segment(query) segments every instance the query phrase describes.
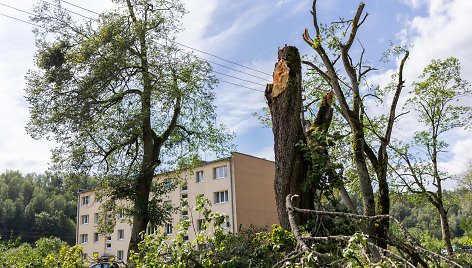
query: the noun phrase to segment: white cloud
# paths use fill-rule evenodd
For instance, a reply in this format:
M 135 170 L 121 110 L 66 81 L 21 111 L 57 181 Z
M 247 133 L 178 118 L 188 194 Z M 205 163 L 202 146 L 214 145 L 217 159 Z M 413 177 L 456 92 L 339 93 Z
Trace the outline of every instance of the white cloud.
M 467 80 L 472 82 L 472 48 L 470 45 L 472 42 L 472 32 L 470 31 L 469 18 L 472 13 L 472 1 L 454 0 L 456 1 L 438 0 L 422 1 L 408 0 L 412 7 L 417 7 L 422 4 L 428 4 L 428 14 L 425 16 L 418 16 L 411 19 L 408 23 L 406 29 L 401 30 L 397 37 L 401 37 L 401 42 L 414 45 L 410 50 L 410 56 L 405 66 L 404 76 L 407 82 L 404 94 L 409 90 L 412 82 L 416 80 L 421 73 L 424 67 L 428 65 L 432 59 L 442 59 L 453 56 L 459 59 L 463 66 L 462 77 Z M 454 174 L 459 174 L 465 168 L 465 164 L 472 156 L 470 153 L 472 150 L 472 138 L 469 132 L 462 130 L 457 130 L 450 133 L 445 138 L 451 144 L 449 153 L 443 156 L 450 161 L 442 161 L 441 166 L 444 170 Z M 401 120 L 398 126 L 401 130 L 397 130 L 400 137 L 411 137 L 414 131 L 418 129 L 418 123 L 416 119 L 413 115 L 409 115 Z M 384 78 L 380 77 L 376 77 L 377 80 L 383 83 L 390 74 L 389 72 L 384 74 Z M 462 100 L 465 105 L 472 105 L 472 98 Z
M 416 9 L 420 8 L 425 2 L 425 0 L 400 0 L 400 2 L 406 4 L 410 6 L 411 8 Z

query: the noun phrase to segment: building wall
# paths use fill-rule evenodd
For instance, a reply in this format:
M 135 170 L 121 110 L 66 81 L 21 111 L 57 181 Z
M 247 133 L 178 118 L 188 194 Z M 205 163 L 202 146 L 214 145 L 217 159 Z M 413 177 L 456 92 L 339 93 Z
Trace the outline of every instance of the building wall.
M 275 169 L 274 162 L 239 153 L 234 153 L 233 156 L 235 184 L 235 203 L 237 222 L 237 229 L 242 228 L 247 228 L 251 225 L 260 226 L 270 226 L 273 224 L 279 224 L 275 199 L 274 181 L 275 175 Z
M 211 201 L 211 210 L 225 214 L 229 223 L 224 228 L 229 232 L 238 232 L 238 226 L 247 227 L 252 224 L 259 226 L 269 226 L 278 222 L 277 217 L 273 184 L 274 178 L 274 163 L 263 159 L 253 157 L 234 152 L 231 158 L 208 162 L 188 173 L 182 175 L 183 181 L 187 182 L 186 187 L 178 187 L 167 195 L 167 199 L 175 206 L 180 206 L 180 200 L 186 196 L 188 203 L 188 215 L 196 229 L 198 220 L 204 217 L 195 211 L 197 195 L 202 194 Z M 127 249 L 131 233 L 131 226 L 126 219 L 119 219 L 119 215 L 113 215 L 117 218 L 115 230 L 110 236 L 110 241 L 106 241 L 106 236 L 100 235 L 98 241 L 94 241 L 94 234 L 97 230 L 94 221 L 94 215 L 99 212 L 99 203 L 95 201 L 93 191 L 81 192 L 79 196 L 80 202 L 78 219 L 77 244 L 82 245 L 88 257 L 92 257 L 95 252 L 100 256 L 118 256 L 118 250 L 123 252 L 123 258 L 127 259 Z M 169 223 L 173 226 L 173 231 L 167 235 L 171 238 L 176 237 L 178 221 L 182 218 L 181 212 L 176 212 Z M 215 203 L 215 193 L 228 191 L 227 202 Z M 215 179 L 215 169 L 219 167 L 226 167 L 226 177 Z M 82 215 L 89 215 L 89 224 L 82 224 L 80 220 Z M 192 240 L 195 236 L 195 229 L 191 227 L 188 233 L 188 239 Z M 88 243 L 81 243 L 81 234 L 88 234 Z M 203 172 L 203 181 L 197 182 L 197 172 Z M 83 205 L 81 199 L 89 195 L 89 204 Z M 123 240 L 118 240 L 118 230 L 123 230 L 124 236 Z M 170 174 L 157 176 L 155 180 L 163 180 Z M 109 243 L 112 247 L 106 247 Z

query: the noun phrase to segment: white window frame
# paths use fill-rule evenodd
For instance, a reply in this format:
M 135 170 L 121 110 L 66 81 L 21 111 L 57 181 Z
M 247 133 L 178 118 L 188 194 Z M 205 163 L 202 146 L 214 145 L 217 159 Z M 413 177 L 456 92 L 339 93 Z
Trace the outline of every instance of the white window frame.
M 120 209 L 118 214 L 118 218 L 120 219 L 124 219 L 125 217 L 125 213 L 124 209 Z
M 227 177 L 228 173 L 227 169 L 227 165 L 225 165 L 223 166 L 216 167 L 213 169 L 214 175 L 215 176 L 213 176 L 215 180 L 218 179 L 223 179 Z M 221 174 L 222 173 L 224 174 Z
M 196 174 L 196 183 L 203 183 L 204 181 L 204 172 L 202 169 L 201 171 L 197 171 Z
M 94 223 L 98 223 L 99 219 L 99 213 L 94 213 Z
M 167 235 L 168 235 L 172 234 L 173 230 L 173 228 L 172 224 L 166 224 L 165 227 L 165 231 Z
M 81 215 L 81 224 L 89 224 L 89 214 L 84 214 L 86 215 Z
M 214 195 L 214 203 L 217 204 L 221 204 L 229 202 L 229 199 L 228 190 L 226 190 L 224 191 L 215 192 Z
M 105 249 L 111 249 L 112 245 L 111 240 L 111 235 L 106 235 L 105 238 L 105 242 L 106 240 L 105 245 Z
M 188 190 L 188 184 L 187 183 L 183 185 L 181 185 L 181 191 L 183 192 L 187 192 Z
M 81 234 L 80 237 L 80 243 L 83 244 L 87 244 L 88 242 L 88 234 Z
M 124 251 L 122 250 L 117 250 L 117 259 L 121 261 L 122 259 L 123 261 L 124 255 Z
M 82 196 L 81 200 L 81 204 L 84 205 L 88 205 L 90 201 L 90 196 L 88 195 L 84 196 Z
M 149 224 L 148 225 L 146 229 L 146 234 L 149 235 L 156 233 L 158 229 L 158 226 L 153 225 Z
M 124 229 L 120 229 L 118 230 L 117 231 L 117 239 L 120 240 L 124 240 L 124 235 L 125 237 L 124 233 Z

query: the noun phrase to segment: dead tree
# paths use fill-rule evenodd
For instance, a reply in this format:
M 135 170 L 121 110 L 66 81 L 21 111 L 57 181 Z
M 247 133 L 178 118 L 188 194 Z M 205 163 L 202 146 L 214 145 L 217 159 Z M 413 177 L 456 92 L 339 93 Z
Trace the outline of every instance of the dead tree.
M 299 53 L 297 48 L 292 46 L 286 46 L 278 51 L 278 60 L 275 66 L 273 77 L 273 83 L 266 86 L 265 95 L 270 110 L 272 122 L 272 128 L 274 136 L 274 141 L 275 163 L 276 167 L 274 183 L 279 222 L 283 228 L 289 229 L 290 227 L 285 205 L 285 198 L 289 193 L 301 195 L 300 206 L 304 208 L 313 208 L 313 198 L 309 192 L 301 193 L 301 184 L 307 173 L 308 165 L 304 158 L 299 144 L 306 144 L 304 133 L 300 117 L 300 113 L 302 110 L 302 85 L 301 62 Z
M 298 208 L 291 203 L 299 197 L 295 195 L 288 195 L 285 200 L 290 225 L 297 245 L 294 251 L 287 255 L 285 259 L 274 265 L 274 268 L 279 267 L 283 267 L 284 262 L 292 261 L 304 262 L 303 256 L 308 256 L 310 253 L 317 257 L 317 264 L 319 267 L 332 266 L 333 263 L 337 263 L 335 267 L 343 267 L 343 261 L 334 259 L 332 254 L 317 252 L 315 248 L 316 243 L 325 242 L 338 243 L 342 245 L 359 238 L 369 238 L 367 234 L 348 236 L 344 235 L 326 236 L 319 237 L 308 235 L 302 235 L 295 220 L 296 214 L 308 214 L 323 217 L 346 217 L 353 221 L 366 221 L 375 222 L 381 219 L 387 219 L 398 226 L 401 239 L 388 235 L 385 239 L 376 237 L 372 237 L 374 242 L 367 241 L 365 243 L 361 241 L 355 245 L 367 252 L 372 248 L 376 248 L 382 254 L 379 259 L 374 258 L 369 254 L 362 254 L 369 267 L 373 267 L 381 261 L 390 264 L 391 267 L 429 267 L 429 265 L 436 267 L 464 267 L 452 259 L 430 251 L 421 246 L 420 242 L 412 236 L 399 220 L 389 215 L 367 216 L 349 213 L 326 211 L 320 211 Z M 382 239 L 388 245 L 397 250 L 385 249 L 376 245 L 375 241 Z M 359 262 L 356 255 L 351 257 Z
M 303 34 L 304 41 L 313 48 L 321 62 L 321 65 L 306 61 L 302 62 L 309 66 L 323 79 L 327 82 L 335 93 L 338 105 L 342 115 L 350 127 L 352 138 L 353 162 L 356 169 L 363 201 L 363 212 L 364 216 L 388 215 L 390 207 L 389 192 L 387 180 L 387 172 L 388 162 L 387 147 L 390 142 L 393 125 L 398 116 L 394 114 L 404 82 L 402 77 L 403 67 L 409 52 L 405 52 L 398 71 L 398 80 L 387 119 L 386 128 L 382 131 L 372 130 L 377 139 L 378 151 L 376 152 L 371 144 L 366 140 L 366 122 L 370 122 L 363 102 L 365 96 L 361 96 L 361 87 L 363 80 L 368 73 L 376 69 L 366 66 L 363 61 L 364 49 L 360 54 L 358 63 L 354 61 L 350 51 L 356 38 L 357 32 L 369 14 L 363 13 L 364 3 L 360 3 L 352 20 L 343 20 L 336 24 L 344 27 L 341 36 L 336 36 L 336 31 L 326 31 L 318 22 L 316 10 L 316 0 L 314 0 L 312 8 L 313 24 L 315 31 L 315 38 L 311 37 L 307 29 Z M 376 228 L 373 222 L 366 222 L 365 230 L 370 237 L 377 236 L 385 239 L 389 226 L 389 221 L 382 218 Z M 372 177 L 377 177 L 379 190 L 376 204 L 372 183 Z M 374 175 L 370 172 L 368 161 L 374 169 Z M 385 248 L 385 244 L 380 239 L 379 246 Z M 347 77 L 346 81 L 342 80 L 343 75 Z

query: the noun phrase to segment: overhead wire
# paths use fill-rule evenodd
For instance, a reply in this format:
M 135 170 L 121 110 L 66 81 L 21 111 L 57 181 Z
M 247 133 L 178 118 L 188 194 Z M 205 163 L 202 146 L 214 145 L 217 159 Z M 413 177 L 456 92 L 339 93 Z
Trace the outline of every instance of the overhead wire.
M 36 27 L 42 28 L 46 28 L 45 27 L 29 22 L 18 18 L 7 15 L 6 14 L 0 13 L 0 16 L 2 16 L 15 20 L 25 23 L 32 25 Z
M 195 51 L 217 58 L 221 60 L 244 68 L 250 70 L 258 72 L 264 74 L 269 75 L 269 74 L 253 68 L 228 60 L 214 54 L 198 49 L 188 46 L 172 40 L 165 39 L 175 44 L 189 49 Z M 254 75 L 247 72 L 236 69 L 207 59 L 204 59 L 195 55 L 195 56 L 208 62 L 215 65 L 246 75 L 268 82 L 268 79 L 265 79 L 259 76 Z M 213 70 L 214 73 L 241 81 L 257 85 L 264 86 L 266 84 L 259 83 L 220 72 Z M 63 7 L 59 5 L 56 5 L 44 0 L 40 0 L 40 1 L 53 6 L 56 8 L 63 9 L 67 11 L 80 16 L 88 19 L 93 20 L 92 18 L 83 15 L 72 11 Z M 259 90 L 254 88 L 231 82 L 222 80 L 221 82 L 244 88 L 256 91 L 263 92 L 263 90 Z M 62 0 L 61 2 L 68 4 L 87 11 L 95 14 L 99 14 L 99 13 L 75 4 Z M 23 22 L 38 27 L 45 28 L 41 26 L 21 19 L 20 19 L 3 14 L 0 13 L 0 15 Z M 11 6 L 0 2 L 0 4 L 7 7 L 30 15 L 34 15 L 33 13 Z M 190 54 L 189 52 L 185 52 L 183 53 Z
M 100 15 L 100 13 L 94 11 L 78 5 L 65 0 L 62 0 L 60 1 L 70 5 L 78 8 L 89 12 L 92 13 L 97 14 L 95 15 Z
M 65 8 L 60 5 L 54 4 L 44 0 L 38 0 L 46 4 L 52 6 L 59 10 L 62 9 L 70 13 L 90 20 L 96 20 L 84 15 L 70 10 Z
M 170 39 L 165 39 L 168 41 L 185 48 L 207 55 L 243 68 L 249 70 L 272 77 L 272 75 L 268 73 L 259 70 L 224 58 L 219 56 L 178 42 Z M 206 59 L 202 59 L 212 64 L 234 71 L 268 82 L 268 80 L 252 74 Z M 40 0 L 40 1 L 59 9 L 62 9 L 73 14 L 77 15 L 90 20 L 95 20 L 89 17 L 65 8 L 60 5 L 57 5 L 44 0 Z M 213 70 L 214 73 L 257 85 L 264 86 L 264 84 L 259 83 L 234 76 L 226 74 Z M 243 85 L 228 81 L 219 79 L 219 81 L 224 83 L 251 90 L 261 92 L 265 91 L 257 89 Z M 24 20 L 1 13 L 0 12 L 0 16 L 2 16 L 22 22 L 29 24 L 36 27 L 44 28 L 45 27 Z M 86 11 L 92 13 L 99 15 L 99 13 L 89 9 L 65 0 L 60 1 L 75 7 Z M 0 5 L 31 15 L 35 15 L 33 13 L 8 5 L 0 2 Z M 465 167 L 457 164 L 438 157 L 438 159 L 445 162 L 449 162 L 453 165 L 459 168 L 464 169 Z M 404 136 L 398 133 L 391 131 L 395 134 L 407 140 L 412 141 L 412 139 Z M 416 149 L 421 152 L 427 154 L 427 151 L 417 148 Z
M 165 39 L 168 40 L 170 42 L 172 42 L 178 45 L 195 51 L 211 56 L 217 58 L 221 60 L 250 70 L 272 77 L 272 75 L 268 73 L 249 67 L 221 57 L 211 53 L 195 48 L 185 45 L 173 40 Z

